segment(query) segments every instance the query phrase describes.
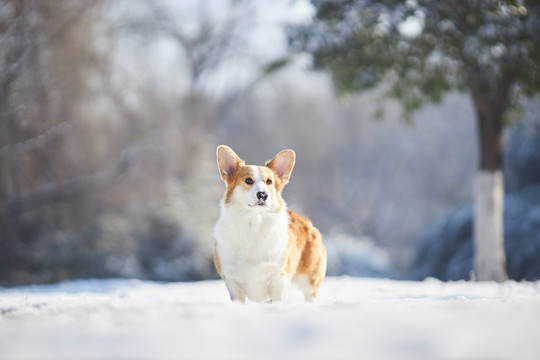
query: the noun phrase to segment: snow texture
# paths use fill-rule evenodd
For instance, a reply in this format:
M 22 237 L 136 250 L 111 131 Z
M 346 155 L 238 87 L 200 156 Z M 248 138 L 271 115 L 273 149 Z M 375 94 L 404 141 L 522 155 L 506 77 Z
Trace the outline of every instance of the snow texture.
M 81 280 L 52 285 L 0 289 L 0 359 L 283 359 L 538 359 L 540 324 L 540 282 L 473 283 L 469 282 L 441 282 L 432 278 L 421 282 L 402 282 L 389 280 L 342 277 L 329 277 L 322 285 L 319 299 L 315 305 L 302 303 L 299 291 L 290 303 L 279 304 L 230 303 L 223 281 L 209 281 L 190 283 L 159 283 L 134 280 Z

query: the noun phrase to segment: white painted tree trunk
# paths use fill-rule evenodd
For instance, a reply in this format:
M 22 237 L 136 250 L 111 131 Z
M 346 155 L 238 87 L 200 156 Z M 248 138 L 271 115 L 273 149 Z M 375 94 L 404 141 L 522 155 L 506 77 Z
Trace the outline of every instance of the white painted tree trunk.
M 504 180 L 502 171 L 490 171 L 482 170 L 476 174 L 475 185 L 475 210 L 474 233 L 475 268 L 476 278 L 479 281 L 494 281 L 501 282 L 507 280 L 503 227 L 504 189 Z

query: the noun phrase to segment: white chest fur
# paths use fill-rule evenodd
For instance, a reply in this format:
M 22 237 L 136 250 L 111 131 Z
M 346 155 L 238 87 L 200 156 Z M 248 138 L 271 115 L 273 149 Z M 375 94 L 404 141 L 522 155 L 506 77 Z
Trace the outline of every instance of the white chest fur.
M 290 219 L 285 206 L 278 212 L 238 209 L 232 209 L 222 206 L 221 214 L 216 226 L 214 235 L 217 242 L 217 246 L 222 272 L 228 282 L 237 282 L 245 291 L 247 296 L 253 299 L 262 298 L 268 294 L 268 287 L 271 281 L 280 274 L 288 242 L 288 228 Z

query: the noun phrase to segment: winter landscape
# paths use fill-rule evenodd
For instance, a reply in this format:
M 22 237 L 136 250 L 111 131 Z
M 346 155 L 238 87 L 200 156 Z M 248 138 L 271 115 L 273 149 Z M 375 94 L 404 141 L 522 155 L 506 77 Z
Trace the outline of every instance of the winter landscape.
M 396 1 L 356 0 L 0 0 L 0 360 L 57 359 L 396 359 L 540 360 L 540 3 L 527 0 L 418 0 Z M 310 219 L 321 232 L 328 255 L 327 275 L 315 304 L 305 304 L 299 291 L 285 304 L 232 303 L 214 265 L 214 231 L 225 187 L 216 163 L 216 148 L 223 143 L 235 149 L 247 164 L 262 164 L 283 149 L 294 149 L 297 161 L 283 195 L 289 209 Z
M 316 304 L 304 304 L 300 292 L 294 293 L 290 302 L 280 304 L 230 303 L 223 281 L 209 281 L 186 283 L 160 283 L 135 280 L 80 280 L 51 285 L 22 287 L 0 290 L 0 359 L 26 359 L 309 359 L 537 359 L 540 352 L 540 282 L 530 283 L 507 282 L 503 284 L 460 282 L 444 283 L 434 279 L 416 282 L 344 277 L 326 278 Z

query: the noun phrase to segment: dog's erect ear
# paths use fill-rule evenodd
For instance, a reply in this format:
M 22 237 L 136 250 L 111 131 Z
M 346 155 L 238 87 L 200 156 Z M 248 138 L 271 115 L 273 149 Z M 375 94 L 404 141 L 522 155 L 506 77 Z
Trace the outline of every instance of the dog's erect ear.
M 245 165 L 245 162 L 239 158 L 237 154 L 230 148 L 224 145 L 220 145 L 217 149 L 217 162 L 221 177 L 225 181 L 230 180 L 234 175 L 237 170 L 240 166 Z
M 288 149 L 280 152 L 271 160 L 266 163 L 266 166 L 274 171 L 281 180 L 284 185 L 288 183 L 290 175 L 293 169 L 295 162 L 295 151 Z

